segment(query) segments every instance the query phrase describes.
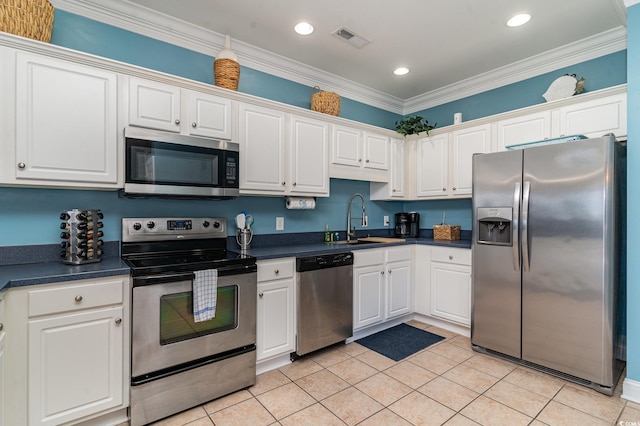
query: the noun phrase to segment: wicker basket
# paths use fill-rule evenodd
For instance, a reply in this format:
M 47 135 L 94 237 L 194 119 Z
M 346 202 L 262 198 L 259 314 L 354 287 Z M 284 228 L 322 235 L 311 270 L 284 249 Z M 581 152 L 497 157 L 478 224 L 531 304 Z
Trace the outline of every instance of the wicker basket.
M 237 91 L 238 87 L 240 71 L 240 66 L 238 62 L 227 58 L 223 58 L 214 60 L 214 69 L 215 85 L 221 87 Z
M 440 225 L 434 225 L 433 227 L 434 235 L 434 239 L 439 240 L 460 240 L 460 225 L 446 225 L 442 224 Z
M 312 110 L 335 116 L 338 116 L 340 111 L 340 97 L 337 93 L 331 92 L 322 91 L 317 85 L 312 89 L 311 104 L 311 108 Z M 314 92 L 317 88 L 318 92 Z
M 54 16 L 54 8 L 48 0 L 2 0 L 0 3 L 0 31 L 49 43 L 51 38 Z

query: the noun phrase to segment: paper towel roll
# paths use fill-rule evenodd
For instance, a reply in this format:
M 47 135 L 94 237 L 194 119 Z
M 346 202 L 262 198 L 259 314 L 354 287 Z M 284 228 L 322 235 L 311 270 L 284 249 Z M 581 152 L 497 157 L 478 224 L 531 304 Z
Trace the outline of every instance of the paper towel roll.
M 315 198 L 311 197 L 286 197 L 286 209 L 315 209 Z

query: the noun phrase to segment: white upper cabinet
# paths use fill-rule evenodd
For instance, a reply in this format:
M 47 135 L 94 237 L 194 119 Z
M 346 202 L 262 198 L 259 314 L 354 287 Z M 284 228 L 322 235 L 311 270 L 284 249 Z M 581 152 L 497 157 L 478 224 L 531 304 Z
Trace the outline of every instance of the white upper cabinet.
M 405 164 L 405 160 L 407 156 L 407 152 L 406 147 L 408 143 L 405 139 L 391 138 L 390 181 L 385 183 L 379 182 L 371 182 L 370 187 L 370 198 L 373 200 L 398 199 L 403 199 L 407 194 L 405 182 L 407 171 Z
M 612 133 L 619 138 L 627 135 L 627 98 L 626 93 L 616 95 L 584 102 L 569 105 L 561 107 L 559 111 L 559 130 L 555 131 L 557 136 L 580 134 L 584 135 L 590 138 L 603 136 L 604 134 Z
M 498 121 L 497 126 L 497 147 L 496 151 L 504 151 L 507 146 L 548 139 L 551 135 L 551 111 L 542 111 L 540 112 Z
M 289 192 L 293 194 L 312 194 L 322 196 L 329 196 L 329 125 L 325 122 L 294 115 L 291 119 L 290 169 Z
M 449 145 L 448 143 L 449 133 L 417 140 L 417 154 L 416 159 L 417 163 L 416 170 L 416 196 L 419 198 L 438 198 L 447 196 L 448 190 Z
M 239 108 L 239 135 L 241 163 L 240 172 L 240 187 L 241 193 L 261 193 L 261 191 L 273 194 L 284 194 L 286 189 L 285 172 L 285 145 L 286 141 L 285 130 L 285 114 L 279 111 L 243 103 Z
M 231 100 L 205 93 L 189 90 L 166 84 L 134 77 L 129 77 L 129 125 L 205 137 L 228 139 L 232 139 L 232 104 Z
M 449 188 L 449 195 L 454 196 L 470 197 L 472 192 L 472 159 L 474 154 L 491 152 L 491 124 L 486 124 L 462 130 L 453 132 L 451 142 L 451 178 Z
M 387 182 L 389 178 L 389 167 L 390 159 L 389 138 L 386 136 L 342 125 L 333 125 L 330 173 L 330 177 L 358 180 L 364 180 L 380 182 Z
M 0 143 L 3 151 L 0 175 L 2 182 L 10 184 L 105 188 L 118 188 L 117 77 L 114 73 L 49 57 L 14 50 L 2 49 L 0 63 L 2 80 L 1 97 L 4 124 Z

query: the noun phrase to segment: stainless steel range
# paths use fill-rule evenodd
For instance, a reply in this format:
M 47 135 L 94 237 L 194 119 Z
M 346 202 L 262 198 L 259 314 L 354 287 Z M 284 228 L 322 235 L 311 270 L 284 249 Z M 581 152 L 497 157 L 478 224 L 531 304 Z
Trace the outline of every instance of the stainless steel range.
M 256 302 L 257 284 L 256 261 L 254 257 L 226 250 L 227 227 L 225 218 L 122 218 L 122 257 L 132 269 L 131 391 L 130 424 L 134 426 L 146 424 L 254 384 L 256 379 Z M 196 323 L 193 312 L 193 287 L 196 270 L 217 270 L 217 297 L 215 318 Z

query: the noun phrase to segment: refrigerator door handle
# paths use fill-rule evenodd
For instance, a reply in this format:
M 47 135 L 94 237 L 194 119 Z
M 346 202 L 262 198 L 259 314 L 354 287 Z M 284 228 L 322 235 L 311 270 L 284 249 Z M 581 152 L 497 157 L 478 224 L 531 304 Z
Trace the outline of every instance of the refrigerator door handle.
M 519 272 L 520 268 L 520 255 L 519 232 L 519 216 L 520 206 L 521 190 L 521 186 L 520 182 L 516 182 L 514 186 L 513 207 L 512 235 L 513 244 L 512 246 L 513 262 L 514 270 Z
M 528 182 L 524 182 L 523 191 L 522 214 L 522 248 L 523 270 L 524 272 L 528 272 L 530 268 L 529 248 L 528 237 L 528 215 L 529 211 L 530 189 L 530 182 L 526 181 Z

